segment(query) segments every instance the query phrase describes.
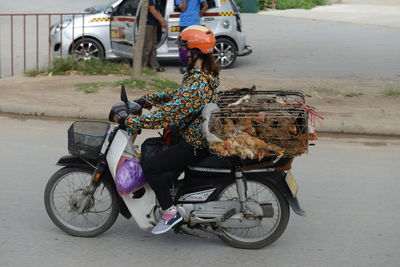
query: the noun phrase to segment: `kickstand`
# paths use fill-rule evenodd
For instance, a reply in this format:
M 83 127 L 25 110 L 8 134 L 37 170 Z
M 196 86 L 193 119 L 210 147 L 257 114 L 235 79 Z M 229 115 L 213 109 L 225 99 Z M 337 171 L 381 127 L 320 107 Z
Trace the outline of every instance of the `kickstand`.
M 181 225 L 180 225 L 174 228 L 175 235 L 176 234 L 185 234 L 194 236 L 198 238 L 208 239 L 211 238 L 207 235 L 204 235 L 197 232 L 188 228 L 184 227 Z

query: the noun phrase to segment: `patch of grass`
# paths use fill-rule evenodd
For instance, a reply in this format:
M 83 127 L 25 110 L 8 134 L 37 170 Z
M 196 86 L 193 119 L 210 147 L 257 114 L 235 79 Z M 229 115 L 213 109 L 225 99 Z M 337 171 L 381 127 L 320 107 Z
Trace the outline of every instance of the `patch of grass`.
M 78 74 L 89 75 L 103 75 L 114 74 L 123 75 L 130 74 L 131 68 L 128 63 L 119 63 L 108 61 L 99 61 L 95 59 L 85 60 L 81 60 L 77 58 L 68 57 L 70 58 L 54 59 L 52 66 L 49 70 L 33 71 L 29 71 L 25 74 L 31 77 L 39 75 L 43 73 L 51 73 L 54 75 Z M 122 84 L 131 89 L 146 89 L 152 91 L 161 91 L 179 88 L 179 84 L 171 80 L 164 78 L 156 78 L 157 72 L 148 68 L 143 68 L 141 77 L 136 79 L 128 78 L 114 82 L 91 82 L 74 84 L 75 90 L 90 94 L 97 93 L 100 88 L 107 86 L 111 86 L 116 87 Z
M 105 75 L 112 74 L 125 75 L 131 73 L 131 67 L 126 63 L 118 63 L 110 61 L 100 61 L 96 59 L 92 59 L 86 60 L 81 59 L 72 57 L 62 58 L 54 59 L 50 68 L 50 69 L 38 71 L 32 70 L 26 72 L 26 76 L 33 77 L 39 75 L 43 73 L 52 73 L 52 75 L 65 75 L 75 73 L 86 75 Z
M 72 58 L 60 58 L 58 59 L 54 59 L 52 65 L 52 66 L 49 70 L 49 72 L 51 72 L 55 75 L 64 75 L 68 72 L 70 71 L 74 71 L 78 70 L 78 61 Z
M 151 83 L 150 84 L 153 90 L 157 91 L 161 91 L 175 89 L 179 88 L 180 86 L 179 84 L 171 80 L 167 79 L 153 78 Z
M 158 73 L 156 71 L 149 68 L 143 68 L 142 70 L 142 74 L 149 76 L 154 76 Z
M 362 96 L 363 94 L 364 93 L 356 92 L 351 92 L 346 94 L 343 96 L 351 98 L 356 97 Z
M 320 5 L 326 5 L 328 1 L 324 0 L 275 0 L 275 5 L 276 9 L 280 10 L 289 9 L 310 9 Z M 258 0 L 258 2 L 260 10 L 265 10 L 268 5 L 271 5 L 271 0 Z
M 390 96 L 396 97 L 400 97 L 400 89 L 396 89 L 392 88 L 392 89 L 385 90 L 383 94 L 384 96 L 388 96 L 392 97 Z
M 146 87 L 146 81 L 140 79 L 129 78 L 115 82 L 115 84 L 116 86 L 122 84 L 123 84 L 127 87 L 133 89 L 145 89 Z
M 25 72 L 25 76 L 29 77 L 33 77 L 43 74 L 47 73 L 47 71 L 45 70 L 29 70 Z
M 78 66 L 77 71 L 79 71 L 86 75 L 97 75 L 118 74 L 127 74 L 130 72 L 130 68 L 128 64 L 117 63 L 109 61 L 100 61 L 95 59 L 92 59 L 88 60 L 78 61 Z
M 110 86 L 117 87 L 122 84 L 124 84 L 126 88 L 133 89 L 146 89 L 152 91 L 156 91 L 160 92 L 166 90 L 177 89 L 180 85 L 177 83 L 168 79 L 154 78 L 150 79 L 144 76 L 139 79 L 135 79 L 129 78 L 125 79 L 114 82 L 94 82 L 78 83 L 73 85 L 77 91 L 81 91 L 88 94 L 97 93 L 99 89 L 106 86 Z
M 97 93 L 100 88 L 107 86 L 113 86 L 114 84 L 114 82 L 89 82 L 85 83 L 80 83 L 74 84 L 74 88 L 75 87 L 77 91 L 81 91 L 87 94 Z

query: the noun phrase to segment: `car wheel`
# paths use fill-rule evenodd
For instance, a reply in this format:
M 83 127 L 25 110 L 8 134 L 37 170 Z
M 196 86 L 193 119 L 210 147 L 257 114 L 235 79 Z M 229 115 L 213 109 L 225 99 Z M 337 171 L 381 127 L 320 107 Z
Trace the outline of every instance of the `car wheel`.
M 73 44 L 70 50 L 70 54 L 73 56 L 84 59 L 84 60 L 93 59 L 103 60 L 105 58 L 105 54 L 104 49 L 100 42 L 91 38 L 82 38 Z
M 232 67 L 232 66 L 236 60 L 237 56 L 237 50 L 235 45 L 231 40 L 224 38 L 219 38 L 217 40 L 213 55 L 215 58 L 217 65 L 223 68 L 228 68 Z

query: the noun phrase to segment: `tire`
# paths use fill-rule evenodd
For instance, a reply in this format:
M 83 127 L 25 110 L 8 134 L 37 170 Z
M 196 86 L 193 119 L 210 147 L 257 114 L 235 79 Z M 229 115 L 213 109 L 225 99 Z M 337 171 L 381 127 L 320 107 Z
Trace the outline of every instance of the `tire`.
M 236 60 L 237 56 L 237 49 L 235 43 L 230 40 L 226 38 L 218 38 L 216 42 L 216 43 L 213 55 L 215 57 L 217 65 L 222 68 L 227 69 L 232 67 Z
M 108 183 L 101 183 L 96 189 L 89 203 L 89 209 L 84 210 L 82 214 L 78 214 L 74 210 L 78 206 L 72 204 L 78 197 L 80 192 L 84 192 L 83 189 L 86 185 L 90 185 L 93 171 L 89 169 L 66 167 L 59 170 L 51 177 L 46 186 L 44 194 L 44 202 L 47 213 L 55 225 L 65 232 L 73 236 L 84 237 L 94 237 L 106 231 L 113 225 L 119 214 L 119 208 L 115 192 Z M 97 225 L 89 226 L 93 218 L 92 214 L 103 221 Z M 70 186 L 69 190 L 61 192 L 60 188 L 62 184 L 68 184 L 73 185 L 73 189 Z M 111 202 L 102 207 L 102 211 L 97 210 L 102 203 Z M 69 221 L 63 216 L 64 214 L 72 216 L 71 221 Z M 83 220 L 82 226 L 80 228 L 78 221 Z M 62 206 L 58 207 L 56 203 L 60 202 Z M 100 197 L 104 198 L 100 201 Z M 83 226 L 86 222 L 86 227 Z
M 71 45 L 70 54 L 71 55 L 86 60 L 93 59 L 104 60 L 105 58 L 105 52 L 102 44 L 98 41 L 92 38 L 88 37 L 86 38 L 82 38 L 77 41 Z
M 274 187 L 271 183 L 262 179 L 256 179 L 252 180 L 247 180 L 248 188 L 248 194 L 251 188 L 254 184 L 261 184 L 267 189 L 266 194 L 268 193 L 276 202 L 276 209 L 274 206 L 274 215 L 279 212 L 277 220 L 271 232 L 264 236 L 264 234 L 257 238 L 252 239 L 248 239 L 240 237 L 236 234 L 232 233 L 232 231 L 245 231 L 240 229 L 235 229 L 231 230 L 222 228 L 222 234 L 218 236 L 222 240 L 228 244 L 233 247 L 244 249 L 259 249 L 269 245 L 278 239 L 282 235 L 286 228 L 289 220 L 290 215 L 290 211 L 289 206 L 287 201 L 279 190 Z M 229 189 L 233 192 L 236 191 L 236 186 L 234 183 L 225 187 L 221 193 L 218 198 L 218 200 L 225 200 L 230 198 L 223 197 Z M 265 220 L 272 219 L 270 218 L 263 218 L 260 224 Z M 251 198 L 250 194 L 247 195 Z M 258 192 L 262 194 L 262 191 Z M 257 193 L 257 198 L 259 197 Z M 251 229 L 255 229 L 255 227 Z

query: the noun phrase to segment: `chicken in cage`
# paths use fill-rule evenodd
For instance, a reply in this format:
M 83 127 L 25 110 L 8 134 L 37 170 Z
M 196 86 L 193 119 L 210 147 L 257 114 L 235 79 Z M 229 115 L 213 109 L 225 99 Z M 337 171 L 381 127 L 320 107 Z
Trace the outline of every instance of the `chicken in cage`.
M 210 151 L 222 157 L 237 156 L 243 159 L 256 159 L 260 160 L 265 157 L 274 156 L 283 156 L 292 157 L 300 155 L 307 152 L 309 136 L 308 129 L 308 110 L 302 93 L 293 91 L 255 91 L 255 87 L 248 89 L 227 91 L 220 93 L 217 101 L 217 105 L 213 111 L 209 113 L 206 119 L 206 127 L 208 131 L 207 137 L 210 144 Z

